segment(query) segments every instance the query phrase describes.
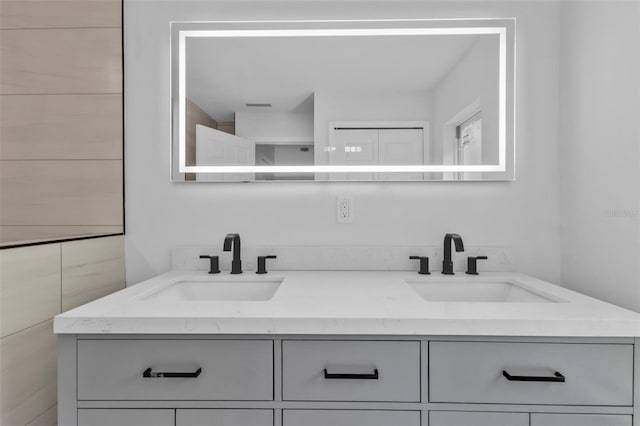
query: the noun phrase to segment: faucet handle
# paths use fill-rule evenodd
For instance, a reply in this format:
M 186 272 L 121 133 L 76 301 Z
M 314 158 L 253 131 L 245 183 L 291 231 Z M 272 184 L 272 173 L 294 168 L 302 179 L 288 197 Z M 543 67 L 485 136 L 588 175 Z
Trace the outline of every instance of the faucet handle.
M 420 267 L 418 273 L 424 275 L 430 275 L 429 266 L 429 257 L 423 256 L 410 256 L 409 259 L 412 260 L 419 260 L 420 262 Z
M 467 269 L 466 274 L 473 275 L 479 275 L 477 271 L 477 260 L 486 260 L 489 258 L 486 256 L 469 256 L 468 259 L 467 264 Z
M 220 273 L 219 266 L 219 257 L 216 255 L 199 255 L 200 259 L 209 259 L 210 261 L 210 269 L 208 273 L 211 274 L 215 274 Z
M 257 265 L 258 263 L 256 274 L 265 274 L 267 273 L 266 266 L 266 259 L 275 259 L 278 257 L 274 255 L 269 255 L 267 256 L 258 256 L 257 259 Z

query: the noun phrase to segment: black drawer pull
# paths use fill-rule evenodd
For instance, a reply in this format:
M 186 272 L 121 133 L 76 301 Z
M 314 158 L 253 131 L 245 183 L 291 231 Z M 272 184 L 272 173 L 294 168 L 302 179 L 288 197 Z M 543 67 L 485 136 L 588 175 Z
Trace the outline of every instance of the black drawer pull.
M 565 376 L 558 372 L 554 372 L 554 376 L 522 376 L 512 375 L 503 369 L 502 374 L 508 381 L 538 382 L 552 382 L 563 383 L 566 381 Z
M 143 378 L 196 378 L 202 373 L 202 368 L 198 368 L 195 372 L 153 372 L 151 368 L 147 368 L 143 373 Z
M 374 369 L 373 373 L 365 373 L 361 374 L 351 373 L 329 373 L 325 367 L 324 372 L 324 379 L 358 379 L 371 380 L 375 380 L 379 379 L 379 374 L 378 369 Z

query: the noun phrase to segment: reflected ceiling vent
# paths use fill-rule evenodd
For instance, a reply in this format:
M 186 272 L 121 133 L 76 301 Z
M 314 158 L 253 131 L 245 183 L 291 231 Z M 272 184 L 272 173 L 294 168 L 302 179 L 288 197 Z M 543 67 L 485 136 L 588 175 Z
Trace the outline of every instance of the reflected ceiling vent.
M 247 107 L 254 108 L 267 108 L 272 107 L 272 104 L 270 103 L 245 103 L 246 108 Z

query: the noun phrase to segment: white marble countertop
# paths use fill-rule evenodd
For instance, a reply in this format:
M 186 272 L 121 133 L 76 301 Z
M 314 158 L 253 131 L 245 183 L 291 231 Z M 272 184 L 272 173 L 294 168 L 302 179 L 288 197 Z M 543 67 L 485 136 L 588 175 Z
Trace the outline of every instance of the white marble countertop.
M 640 337 L 640 315 L 604 302 L 522 274 L 508 272 L 486 273 L 473 277 L 458 273 L 454 276 L 433 275 L 421 276 L 414 272 L 400 271 L 278 271 L 259 276 L 250 271 L 231 277 L 227 271 L 213 276 L 201 271 L 172 271 L 61 314 L 55 317 L 54 330 L 56 334 L 237 334 L 260 335 L 266 334 L 287 335 L 428 335 L 576 337 Z M 451 282 L 512 282 L 559 300 L 555 303 L 453 302 L 429 302 L 420 297 L 407 282 L 421 280 Z M 281 280 L 282 284 L 272 299 L 265 301 L 191 301 L 149 297 L 179 281 L 188 280 Z

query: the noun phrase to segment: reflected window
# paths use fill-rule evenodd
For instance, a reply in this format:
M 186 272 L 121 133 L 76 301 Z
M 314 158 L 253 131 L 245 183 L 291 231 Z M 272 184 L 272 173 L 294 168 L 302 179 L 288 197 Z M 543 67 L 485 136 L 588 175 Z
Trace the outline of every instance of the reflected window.
M 456 165 L 478 165 L 482 164 L 482 116 L 480 111 L 478 111 L 458 125 L 456 127 L 456 136 L 454 153 L 455 157 L 454 160 Z M 479 179 L 481 175 L 480 173 L 460 172 L 456 173 L 456 180 L 470 180 Z

